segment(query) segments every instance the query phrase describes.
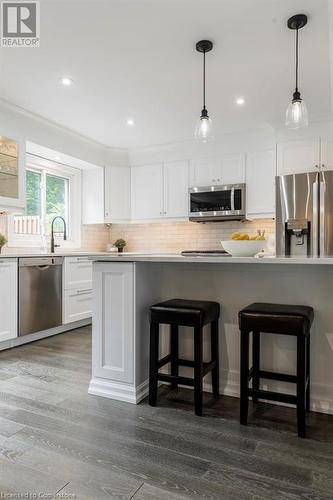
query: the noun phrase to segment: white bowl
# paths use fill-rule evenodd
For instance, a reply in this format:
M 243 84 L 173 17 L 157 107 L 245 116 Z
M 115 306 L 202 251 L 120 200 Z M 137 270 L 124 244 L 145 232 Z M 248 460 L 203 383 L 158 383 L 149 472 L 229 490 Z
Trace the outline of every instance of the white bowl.
M 254 256 L 264 249 L 266 241 L 264 240 L 229 240 L 227 241 L 221 241 L 222 246 L 224 250 L 233 256 L 242 257 L 250 257 Z

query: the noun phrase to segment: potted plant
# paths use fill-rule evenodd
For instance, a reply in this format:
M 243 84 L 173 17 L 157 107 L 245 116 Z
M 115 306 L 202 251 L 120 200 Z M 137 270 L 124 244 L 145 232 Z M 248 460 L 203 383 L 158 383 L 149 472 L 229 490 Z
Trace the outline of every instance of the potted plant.
M 7 242 L 7 241 L 6 237 L 2 234 L 0 232 L 0 254 L 2 250 L 2 248 Z
M 123 239 L 117 239 L 114 243 L 114 245 L 118 250 L 119 253 L 123 252 L 123 250 L 126 245 L 126 241 Z

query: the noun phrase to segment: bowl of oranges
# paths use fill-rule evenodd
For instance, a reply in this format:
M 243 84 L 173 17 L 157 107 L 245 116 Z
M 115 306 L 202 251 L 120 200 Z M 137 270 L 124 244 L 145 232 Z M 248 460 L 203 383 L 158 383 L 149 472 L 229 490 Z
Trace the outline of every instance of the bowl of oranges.
M 240 257 L 252 257 L 262 251 L 265 247 L 266 241 L 265 236 L 265 232 L 258 231 L 256 235 L 251 236 L 246 233 L 234 232 L 231 236 L 231 240 L 221 241 L 222 246 L 224 250 L 233 256 Z

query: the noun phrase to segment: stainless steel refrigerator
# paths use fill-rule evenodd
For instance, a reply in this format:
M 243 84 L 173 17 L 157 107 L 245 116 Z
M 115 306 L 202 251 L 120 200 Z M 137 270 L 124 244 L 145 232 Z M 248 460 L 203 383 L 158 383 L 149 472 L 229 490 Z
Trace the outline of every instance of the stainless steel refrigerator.
M 299 256 L 333 256 L 333 171 L 323 171 L 281 176 L 276 178 L 276 255 Z

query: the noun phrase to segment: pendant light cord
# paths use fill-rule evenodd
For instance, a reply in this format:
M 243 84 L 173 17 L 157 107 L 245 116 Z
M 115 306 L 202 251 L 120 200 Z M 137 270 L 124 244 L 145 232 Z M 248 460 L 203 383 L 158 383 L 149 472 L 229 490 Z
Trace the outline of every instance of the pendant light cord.
M 206 51 L 204 49 L 203 54 L 203 108 L 205 111 L 206 107 L 205 96 L 206 90 L 205 73 L 206 69 L 205 58 Z
M 296 31 L 296 47 L 295 51 L 296 55 L 296 87 L 295 89 L 297 93 L 298 91 L 298 71 L 299 63 L 299 41 L 298 37 L 299 33 L 299 28 L 297 28 Z

